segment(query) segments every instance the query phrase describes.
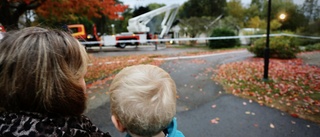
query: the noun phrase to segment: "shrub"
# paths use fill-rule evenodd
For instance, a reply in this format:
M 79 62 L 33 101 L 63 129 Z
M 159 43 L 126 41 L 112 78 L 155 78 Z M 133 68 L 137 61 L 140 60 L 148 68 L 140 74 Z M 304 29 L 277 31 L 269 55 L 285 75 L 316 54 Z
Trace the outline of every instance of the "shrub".
M 221 39 L 219 40 L 209 40 L 209 47 L 213 49 L 220 48 L 228 48 L 236 46 L 238 43 L 238 39 Z M 214 29 L 211 35 L 211 37 L 228 36 L 235 36 L 235 34 L 232 30 L 225 28 L 216 28 L 218 29 Z
M 275 58 L 286 59 L 295 58 L 297 53 L 301 51 L 300 50 L 296 42 L 294 37 L 282 36 L 279 36 L 275 37 L 270 37 L 269 47 L 270 51 L 270 58 Z M 266 45 L 266 38 L 261 38 L 257 40 L 256 40 L 252 46 L 247 49 L 254 54 L 255 54 L 256 57 L 264 57 L 264 52 Z
M 316 44 L 320 42 L 320 40 L 318 39 L 311 39 L 301 38 L 297 38 L 297 42 L 299 42 L 299 45 L 302 46 L 307 46 Z
M 310 45 L 306 46 L 305 51 L 313 51 L 320 50 L 320 43 L 316 43 L 318 44 Z

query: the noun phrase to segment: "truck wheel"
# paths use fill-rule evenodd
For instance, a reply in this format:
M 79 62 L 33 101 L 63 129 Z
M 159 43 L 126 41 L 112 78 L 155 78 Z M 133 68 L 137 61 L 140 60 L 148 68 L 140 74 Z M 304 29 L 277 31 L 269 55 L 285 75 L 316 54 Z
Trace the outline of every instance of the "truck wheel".
M 125 48 L 126 47 L 126 43 L 120 43 L 119 46 L 121 48 Z

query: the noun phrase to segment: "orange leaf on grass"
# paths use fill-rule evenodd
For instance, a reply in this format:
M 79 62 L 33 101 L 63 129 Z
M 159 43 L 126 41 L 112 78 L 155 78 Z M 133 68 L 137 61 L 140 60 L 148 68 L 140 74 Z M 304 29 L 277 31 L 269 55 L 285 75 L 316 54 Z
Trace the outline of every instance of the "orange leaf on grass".
M 290 114 L 290 115 L 295 118 L 299 118 L 299 115 L 295 113 L 294 113 Z

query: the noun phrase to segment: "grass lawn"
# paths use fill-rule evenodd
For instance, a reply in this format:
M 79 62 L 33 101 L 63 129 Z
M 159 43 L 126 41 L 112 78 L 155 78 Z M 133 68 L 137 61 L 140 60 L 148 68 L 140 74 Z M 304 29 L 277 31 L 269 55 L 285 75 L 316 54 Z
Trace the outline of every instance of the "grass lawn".
M 220 66 L 215 74 L 214 79 L 222 84 L 227 92 L 247 99 L 253 100 L 261 104 L 287 112 L 294 117 L 298 117 L 320 123 L 320 67 L 305 65 L 302 59 L 294 59 L 286 60 L 270 59 L 268 78 L 268 80 L 263 80 L 264 67 L 264 62 L 262 58 L 253 58 L 245 61 L 226 64 Z

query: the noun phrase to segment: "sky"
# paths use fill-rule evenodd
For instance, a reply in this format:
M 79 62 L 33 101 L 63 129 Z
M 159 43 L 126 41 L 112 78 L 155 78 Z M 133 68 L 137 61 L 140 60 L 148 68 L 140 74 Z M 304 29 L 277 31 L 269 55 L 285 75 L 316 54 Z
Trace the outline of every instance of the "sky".
M 156 3 L 169 5 L 174 4 L 178 4 L 182 5 L 183 3 L 187 1 L 188 0 L 119 0 L 121 1 L 125 4 L 130 6 L 132 8 L 141 6 L 145 6 L 151 3 Z M 243 2 L 241 3 L 245 5 L 245 6 L 250 4 L 251 2 L 251 0 L 240 0 Z M 292 0 L 297 4 L 302 4 L 304 0 Z

